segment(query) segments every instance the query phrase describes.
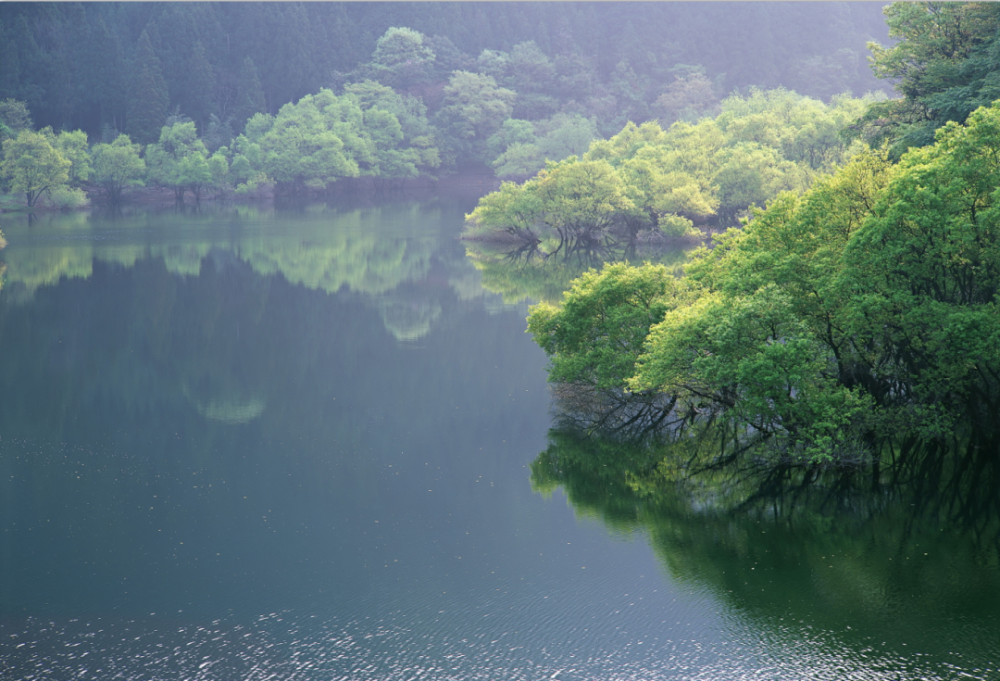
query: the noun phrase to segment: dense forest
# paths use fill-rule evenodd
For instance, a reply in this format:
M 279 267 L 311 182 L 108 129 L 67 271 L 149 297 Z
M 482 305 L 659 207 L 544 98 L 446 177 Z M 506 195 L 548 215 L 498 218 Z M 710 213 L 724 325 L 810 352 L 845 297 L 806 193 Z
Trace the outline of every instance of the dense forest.
M 527 178 L 552 161 L 586 153 L 591 141 L 616 135 L 628 124 L 655 121 L 663 127 L 719 114 L 725 97 L 781 87 L 822 102 L 844 95 L 860 96 L 880 85 L 865 63 L 868 41 L 888 38 L 880 7 L 865 3 L 615 3 L 246 3 L 8 3 L 0 6 L 0 138 L 10 141 L 2 173 L 7 189 L 22 195 L 28 206 L 74 207 L 87 202 L 82 189 L 104 188 L 109 199 L 118 200 L 126 188 L 143 184 L 173 188 L 178 198 L 205 191 L 254 195 L 275 187 L 282 192 L 322 191 L 355 178 L 373 178 L 379 188 L 416 176 L 438 176 L 475 169 L 511 178 Z
M 1000 158 L 1000 6 L 992 3 L 930 3 L 861 4 L 686 4 L 9 4 L 1 8 L 0 127 L 4 153 L 0 176 L 32 208 L 40 198 L 63 208 L 87 202 L 83 188 L 103 187 L 113 201 L 132 185 L 168 186 L 177 195 L 325 192 L 366 177 L 379 189 L 409 178 L 478 169 L 517 180 L 484 197 L 469 217 L 469 236 L 513 243 L 515 252 L 552 262 L 579 256 L 606 260 L 643 242 L 702 235 L 705 227 L 731 228 L 695 255 L 680 278 L 663 265 L 614 263 L 574 281 L 561 304 L 535 306 L 528 327 L 552 361 L 550 376 L 571 411 L 588 406 L 582 422 L 664 427 L 676 435 L 708 427 L 735 453 L 767 451 L 779 461 L 859 461 L 893 438 L 991 437 L 1000 418 L 999 238 L 995 204 Z M 881 83 L 898 96 L 869 94 Z
M 407 94 L 419 94 L 432 112 L 438 109 L 445 84 L 455 70 L 488 75 L 519 94 L 514 116 L 532 121 L 565 110 L 597 115 L 603 135 L 617 132 L 628 120 L 647 121 L 657 100 L 679 77 L 701 73 L 723 94 L 753 85 L 762 88 L 783 86 L 806 95 L 825 98 L 848 91 L 858 95 L 878 86 L 865 63 L 867 40 L 886 40 L 880 6 L 867 3 L 613 3 L 5 3 L 0 13 L 0 99 L 25 100 L 38 126 L 82 131 L 99 137 L 106 125 L 142 144 L 154 142 L 166 113 L 178 110 L 195 121 L 203 134 L 213 115 L 239 133 L 252 112 L 277 113 L 281 106 L 327 87 L 339 92 L 345 83 L 371 78 Z M 406 27 L 422 35 L 419 44 L 379 42 L 392 27 Z M 244 73 L 248 58 L 254 66 L 263 98 L 256 101 Z
M 873 67 L 882 76 L 897 79 L 901 98 L 871 103 L 859 121 L 846 127 L 844 137 L 869 141 L 803 190 L 780 191 L 692 258 L 679 278 L 664 265 L 615 263 L 576 279 L 559 305 L 543 303 L 532 309 L 528 328 L 552 359 L 550 373 L 569 421 L 600 433 L 668 434 L 686 448 L 702 436 L 715 445 L 705 461 L 766 461 L 782 465 L 899 462 L 898 453 L 918 442 L 949 443 L 935 450 L 996 453 L 1000 408 L 1000 226 L 997 198 L 1000 185 L 1000 101 L 995 103 L 1000 7 L 991 3 L 896 3 L 885 11 L 896 46 L 873 49 Z M 554 164 L 523 186 L 508 185 L 483 200 L 470 220 L 517 226 L 516 220 L 496 210 L 505 195 L 522 196 L 559 169 Z M 610 230 L 626 221 L 627 205 L 609 211 L 607 201 L 575 217 L 574 229 Z M 610 166 L 657 152 L 661 131 L 655 130 L 612 153 Z

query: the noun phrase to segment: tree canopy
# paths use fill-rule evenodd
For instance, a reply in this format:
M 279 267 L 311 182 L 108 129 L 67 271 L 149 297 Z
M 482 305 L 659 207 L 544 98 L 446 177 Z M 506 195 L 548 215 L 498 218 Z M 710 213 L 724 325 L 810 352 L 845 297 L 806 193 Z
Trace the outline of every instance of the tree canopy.
M 631 392 L 654 391 L 671 395 L 694 419 L 725 419 L 746 441 L 761 441 L 780 459 L 821 461 L 854 456 L 860 449 L 904 431 L 934 438 L 964 427 L 993 427 L 1000 416 L 1000 325 L 996 297 L 1000 283 L 1000 241 L 995 194 L 1000 182 L 999 165 L 1000 104 L 974 111 L 965 127 L 951 122 L 939 131 L 934 145 L 906 153 L 897 167 L 883 151 L 866 151 L 801 194 L 781 193 L 741 227 L 728 230 L 713 249 L 703 249 L 686 269 L 686 275 L 656 300 L 663 314 L 651 324 L 646 317 L 629 322 L 629 349 L 614 358 L 601 355 L 602 342 L 616 337 L 601 329 L 602 320 L 629 319 L 633 303 L 607 292 L 631 289 L 630 278 L 654 271 L 612 264 L 574 284 L 560 310 L 545 306 L 533 309 L 528 326 L 553 360 L 551 378 Z M 635 359 L 636 338 L 648 328 L 641 354 Z
M 69 172 L 73 164 L 53 146 L 49 135 L 22 129 L 16 137 L 4 140 L 3 147 L 4 156 L 0 172 L 7 179 L 12 190 L 24 193 L 29 207 L 33 207 L 41 194 L 54 187 L 66 183 L 69 179 Z
M 678 121 L 665 131 L 655 122 L 628 124 L 609 140 L 592 140 L 586 153 L 550 163 L 534 177 L 520 184 L 504 183 L 498 191 L 483 198 L 468 218 L 471 233 L 505 232 L 523 239 L 539 241 L 548 253 L 592 247 L 610 238 L 632 240 L 642 231 L 681 237 L 691 233 L 694 222 L 704 224 L 712 218 L 727 226 L 752 205 L 760 205 L 784 191 L 803 192 L 816 177 L 844 162 L 864 145 L 842 143 L 836 132 L 865 109 L 866 101 L 843 97 L 826 104 L 781 89 L 732 96 L 722 101 L 719 116 L 692 124 Z M 510 143 L 499 159 L 503 165 L 538 160 L 528 149 L 540 146 L 527 122 L 509 120 L 493 137 L 495 144 Z
M 146 174 L 146 164 L 144 159 L 140 157 L 141 145 L 133 144 L 128 136 L 123 134 L 119 136 L 110 144 L 103 143 L 95 145 L 93 149 L 93 175 L 96 182 L 106 187 L 113 202 L 120 201 L 122 190 L 129 186 L 140 186 Z
M 877 77 L 895 81 L 895 89 L 903 98 L 884 101 L 870 108 L 854 127 L 853 134 L 863 137 L 876 146 L 888 141 L 893 158 L 898 158 L 907 148 L 933 144 L 935 130 L 950 122 L 963 123 L 971 112 L 1000 98 L 1000 41 L 1000 6 L 987 2 L 895 2 L 884 9 L 890 37 L 898 41 L 889 48 L 870 42 L 872 68 Z

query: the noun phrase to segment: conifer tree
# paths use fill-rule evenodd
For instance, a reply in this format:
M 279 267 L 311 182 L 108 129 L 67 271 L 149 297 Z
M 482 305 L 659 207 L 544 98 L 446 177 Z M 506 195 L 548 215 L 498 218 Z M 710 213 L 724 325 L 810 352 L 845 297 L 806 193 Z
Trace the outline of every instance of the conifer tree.
M 187 112 L 197 123 L 199 131 L 204 133 L 208 124 L 209 116 L 213 113 L 214 105 L 215 76 L 211 65 L 206 57 L 206 52 L 201 40 L 196 42 L 190 58 L 187 76 L 187 87 L 184 96 Z
M 166 117 L 169 102 L 168 88 L 162 74 L 159 58 L 155 52 L 147 32 L 144 30 L 140 36 L 137 46 L 132 72 L 131 94 L 129 101 L 126 130 L 132 139 L 141 144 L 156 142 Z
M 233 116 L 235 129 L 242 131 L 247 121 L 256 113 L 265 113 L 267 109 L 267 102 L 253 61 L 248 55 L 244 60 L 237 86 L 236 104 Z

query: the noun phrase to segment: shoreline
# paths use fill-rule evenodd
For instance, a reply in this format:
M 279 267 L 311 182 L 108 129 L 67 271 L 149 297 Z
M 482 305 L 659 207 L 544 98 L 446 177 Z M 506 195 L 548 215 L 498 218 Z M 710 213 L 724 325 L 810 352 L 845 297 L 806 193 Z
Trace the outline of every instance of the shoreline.
M 385 198 L 397 195 L 401 196 L 474 193 L 480 196 L 499 189 L 501 180 L 494 175 L 482 172 L 459 172 L 445 177 L 435 178 L 425 176 L 407 179 L 391 187 L 379 186 L 378 178 L 348 178 L 335 184 L 327 191 L 296 194 L 277 194 L 272 186 L 256 195 L 236 195 L 232 191 L 204 194 L 197 200 L 189 191 L 181 201 L 177 200 L 173 189 L 165 187 L 139 187 L 123 190 L 118 206 L 168 207 L 180 204 L 193 205 L 205 202 L 224 202 L 254 204 L 271 204 L 285 200 L 320 200 L 334 198 Z M 67 208 L 47 205 L 30 207 L 20 202 L 12 203 L 13 195 L 7 194 L 0 206 L 0 215 L 27 214 L 44 214 L 87 210 L 95 207 L 104 208 L 115 205 L 108 197 L 108 192 L 99 185 L 83 185 L 82 189 L 87 196 L 87 205 Z

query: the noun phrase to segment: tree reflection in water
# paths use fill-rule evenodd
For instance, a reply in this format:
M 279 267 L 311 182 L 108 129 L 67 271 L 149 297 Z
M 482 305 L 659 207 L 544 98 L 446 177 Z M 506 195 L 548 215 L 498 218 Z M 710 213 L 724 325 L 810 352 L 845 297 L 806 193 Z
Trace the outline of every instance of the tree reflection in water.
M 578 427 L 600 423 L 597 417 L 567 412 L 567 406 L 581 407 L 580 400 L 566 402 L 557 390 L 556 427 L 550 431 L 548 448 L 531 463 L 532 488 L 546 496 L 561 487 L 577 515 L 596 518 L 617 533 L 644 533 L 672 579 L 704 589 L 731 606 L 738 616 L 766 629 L 771 640 L 795 641 L 805 627 L 826 632 L 842 645 L 866 655 L 879 646 L 919 655 L 946 676 L 957 668 L 992 669 L 998 653 L 1000 597 L 1000 475 L 996 434 L 970 433 L 956 435 L 953 442 L 896 441 L 879 466 L 820 467 L 776 462 L 747 454 L 734 458 L 732 438 L 721 423 L 705 422 L 658 430 L 605 432 Z
M 466 240 L 466 255 L 481 273 L 483 287 L 492 292 L 501 294 L 506 303 L 511 304 L 529 300 L 536 302 L 545 301 L 555 303 L 561 300 L 563 292 L 569 290 L 572 281 L 589 269 L 599 269 L 605 262 L 654 262 L 677 268 L 687 261 L 689 254 L 698 244 L 692 242 L 662 241 L 643 243 L 635 241 L 600 245 L 590 249 L 580 248 L 553 256 L 540 250 L 538 242 L 520 241 L 506 243 Z

